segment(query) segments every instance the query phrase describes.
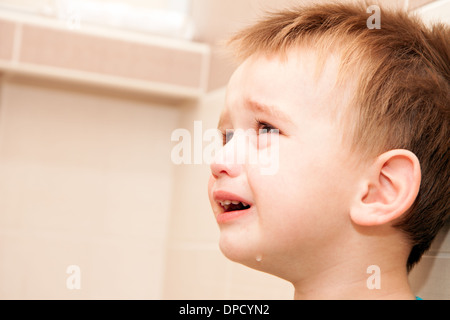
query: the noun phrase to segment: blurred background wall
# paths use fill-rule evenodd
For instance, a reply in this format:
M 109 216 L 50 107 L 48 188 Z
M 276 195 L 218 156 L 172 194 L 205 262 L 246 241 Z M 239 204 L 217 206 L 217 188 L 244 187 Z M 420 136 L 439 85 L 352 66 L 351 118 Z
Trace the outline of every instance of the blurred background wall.
M 225 84 L 236 66 L 220 44 L 235 30 L 254 21 L 264 10 L 281 8 L 301 1 L 236 0 L 78 1 L 77 5 L 68 0 L 0 0 L 0 299 L 292 299 L 293 290 L 287 282 L 228 261 L 217 248 L 218 230 L 207 200 L 207 183 L 210 172 L 206 164 L 174 165 L 170 156 L 175 143 L 170 138 L 176 128 L 185 128 L 193 132 L 194 121 L 201 120 L 203 131 L 215 127 L 224 102 Z M 448 298 L 450 240 L 445 230 L 411 276 L 413 287 L 422 298 Z M 428 8 L 425 15 L 430 16 L 443 11 L 429 6 L 443 1 L 398 0 L 384 2 L 409 10 Z

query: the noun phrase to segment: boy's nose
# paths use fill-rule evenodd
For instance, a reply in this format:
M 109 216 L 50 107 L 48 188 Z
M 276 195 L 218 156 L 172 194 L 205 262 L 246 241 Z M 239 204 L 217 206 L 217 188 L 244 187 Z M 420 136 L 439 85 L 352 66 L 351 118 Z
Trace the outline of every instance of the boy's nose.
M 213 160 L 210 165 L 211 172 L 213 176 L 217 179 L 221 176 L 227 175 L 230 177 L 236 177 L 240 175 L 242 171 L 246 156 L 245 153 L 245 143 L 235 135 L 232 139 L 225 144 L 216 154 Z

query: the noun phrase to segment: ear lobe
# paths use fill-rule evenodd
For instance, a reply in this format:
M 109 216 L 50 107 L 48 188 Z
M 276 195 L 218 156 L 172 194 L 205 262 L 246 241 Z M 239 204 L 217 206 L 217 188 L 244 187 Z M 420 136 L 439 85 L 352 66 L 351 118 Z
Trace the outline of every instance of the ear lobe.
M 400 149 L 396 149 L 384 153 L 375 159 L 373 163 L 368 169 L 367 174 L 362 182 L 358 196 L 350 211 L 350 215 L 353 222 L 360 225 L 371 226 L 386 224 L 398 218 L 410 208 L 416 199 L 419 190 L 421 178 L 420 163 L 416 156 L 411 151 Z

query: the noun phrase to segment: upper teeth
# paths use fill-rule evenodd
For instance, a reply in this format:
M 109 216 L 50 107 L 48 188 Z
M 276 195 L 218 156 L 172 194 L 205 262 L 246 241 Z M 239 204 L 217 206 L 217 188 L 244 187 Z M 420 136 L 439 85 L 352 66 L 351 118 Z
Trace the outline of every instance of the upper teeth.
M 243 206 L 247 206 L 249 205 L 243 202 L 237 201 L 225 200 L 223 201 L 219 201 L 220 205 L 223 206 L 229 206 L 231 204 L 238 205 L 236 204 L 242 203 Z

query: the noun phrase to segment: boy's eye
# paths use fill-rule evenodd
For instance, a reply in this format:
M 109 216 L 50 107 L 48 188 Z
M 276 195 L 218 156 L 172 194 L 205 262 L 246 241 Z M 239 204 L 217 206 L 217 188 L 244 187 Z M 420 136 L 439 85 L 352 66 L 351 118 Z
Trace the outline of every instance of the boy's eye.
M 257 124 L 258 136 L 257 143 L 258 149 L 263 149 L 268 147 L 272 144 L 272 140 L 276 138 L 278 138 L 278 134 L 280 133 L 279 129 L 278 129 L 272 125 L 266 122 L 257 120 Z M 275 135 L 277 136 L 272 136 Z
M 258 132 L 259 134 L 272 133 L 279 133 L 279 130 L 273 126 L 265 122 L 257 120 L 257 126 Z
M 277 134 L 279 133 L 279 129 L 275 128 L 274 126 L 262 121 L 256 120 L 256 133 L 259 134 L 275 133 Z M 234 130 L 232 129 L 227 129 L 224 131 L 222 131 L 223 143 L 223 145 L 225 145 L 233 138 L 234 134 Z

